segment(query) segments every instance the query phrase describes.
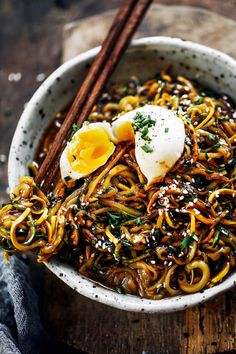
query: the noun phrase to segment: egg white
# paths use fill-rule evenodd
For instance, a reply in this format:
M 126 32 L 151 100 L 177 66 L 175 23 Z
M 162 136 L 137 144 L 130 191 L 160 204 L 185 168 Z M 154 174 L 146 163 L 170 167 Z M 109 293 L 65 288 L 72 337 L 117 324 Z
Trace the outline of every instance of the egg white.
M 159 106 L 151 105 L 145 105 L 145 106 L 126 113 L 113 122 L 112 127 L 113 133 L 116 137 L 116 131 L 118 127 L 127 121 L 134 125 L 137 120 L 135 118 L 137 113 L 142 115 L 146 119 L 150 118 L 156 123 L 148 128 L 148 137 L 150 138 L 150 142 L 148 142 L 142 138 L 142 128 L 135 132 L 135 154 L 138 165 L 150 184 L 153 180 L 164 177 L 166 174 L 174 165 L 181 156 L 183 152 L 185 139 L 185 130 L 183 122 L 177 115 L 175 112 Z M 145 152 L 144 147 L 146 145 L 151 152 Z
M 179 118 L 175 112 L 159 106 L 151 105 L 145 105 L 145 106 L 126 113 L 117 117 L 111 124 L 104 122 L 85 124 L 73 137 L 78 137 L 81 132 L 97 128 L 103 129 L 108 134 L 110 141 L 116 144 L 123 141 L 119 139 L 118 130 L 128 122 L 133 128 L 137 122 L 137 113 L 146 119 L 151 119 L 154 123 L 148 129 L 148 134 L 149 142 L 142 137 L 143 128 L 135 129 L 134 139 L 135 141 L 135 154 L 137 162 L 142 172 L 147 179 L 149 184 L 164 177 L 182 155 L 184 147 L 185 137 L 186 136 L 183 121 Z M 86 176 L 86 174 L 80 174 L 72 169 L 67 157 L 67 146 L 62 155 L 60 161 L 61 174 L 63 179 L 67 176 L 74 180 L 79 179 Z M 106 162 L 111 155 L 111 153 L 105 162 Z

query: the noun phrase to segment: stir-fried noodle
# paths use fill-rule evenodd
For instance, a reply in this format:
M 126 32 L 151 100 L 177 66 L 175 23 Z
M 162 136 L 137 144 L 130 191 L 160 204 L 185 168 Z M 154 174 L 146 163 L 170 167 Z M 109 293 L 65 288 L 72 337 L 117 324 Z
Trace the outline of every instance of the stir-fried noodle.
M 159 105 L 175 111 L 184 122 L 186 134 L 184 151 L 181 157 L 164 178 L 148 186 L 135 158 L 134 144 L 128 142 L 120 143 L 106 164 L 79 182 L 67 181 L 67 186 L 60 180 L 52 194 L 45 196 L 35 184 L 31 177 L 22 177 L 19 185 L 11 196 L 11 202 L 3 207 L 0 212 L 0 243 L 8 260 L 8 254 L 17 250 L 22 252 L 32 250 L 37 253 L 39 262 L 45 261 L 55 254 L 74 263 L 80 273 L 116 289 L 120 293 L 138 294 L 142 297 L 155 299 L 187 293 L 194 293 L 218 284 L 230 273 L 235 271 L 236 239 L 235 233 L 236 227 L 235 179 L 236 175 L 235 153 L 236 133 L 236 118 L 235 107 L 227 96 L 220 96 L 203 89 L 197 84 L 183 77 L 173 78 L 164 71 L 158 76 L 142 84 L 134 77 L 126 84 L 113 85 L 94 108 L 89 118 L 90 122 L 106 120 L 110 121 L 118 114 L 149 104 Z M 40 163 L 49 147 L 51 138 L 55 133 L 64 115 L 59 113 L 44 138 L 36 160 Z M 37 162 L 30 167 L 36 172 Z

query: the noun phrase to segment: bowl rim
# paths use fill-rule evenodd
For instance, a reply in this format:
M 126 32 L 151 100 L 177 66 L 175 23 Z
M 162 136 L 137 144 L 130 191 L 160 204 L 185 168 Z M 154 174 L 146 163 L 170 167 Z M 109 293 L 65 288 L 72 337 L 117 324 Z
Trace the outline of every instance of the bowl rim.
M 81 275 L 69 265 L 61 262 L 54 257 L 48 261 L 44 262 L 48 269 L 64 281 L 68 285 L 82 295 L 88 298 L 96 301 L 119 309 L 136 312 L 148 312 L 161 313 L 178 311 L 204 302 L 236 285 L 236 273 L 233 273 L 221 283 L 213 287 L 197 293 L 166 298 L 159 300 L 152 300 L 132 295 L 125 295 L 116 293 L 113 289 L 108 288 L 92 280 Z M 71 59 L 60 66 L 44 81 L 36 91 L 30 100 L 21 116 L 14 134 L 11 145 L 8 162 L 8 178 L 10 189 L 14 188 L 14 158 L 13 147 L 17 146 L 21 132 L 19 125 L 24 126 L 28 119 L 32 116 L 35 109 L 35 103 L 44 98 L 46 91 L 54 84 L 56 79 L 71 68 L 82 62 L 93 59 L 100 50 L 100 46 L 89 50 Z M 216 58 L 220 58 L 236 70 L 236 61 L 228 55 L 217 50 L 204 45 L 174 37 L 155 36 L 153 37 L 146 37 L 138 39 L 132 41 L 128 49 L 135 48 L 151 45 L 158 45 L 163 44 L 171 46 L 175 46 L 187 49 L 194 49 L 200 53 Z

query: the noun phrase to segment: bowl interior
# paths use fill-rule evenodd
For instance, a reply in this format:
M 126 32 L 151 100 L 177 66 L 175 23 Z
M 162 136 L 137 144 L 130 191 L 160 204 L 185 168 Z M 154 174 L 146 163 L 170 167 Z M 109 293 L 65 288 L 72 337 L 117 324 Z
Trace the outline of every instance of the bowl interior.
M 194 43 L 171 38 L 158 37 L 135 40 L 126 52 L 110 80 L 112 82 L 119 82 L 126 81 L 133 75 L 138 76 L 142 81 L 151 78 L 161 70 L 171 66 L 172 74 L 186 76 L 197 81 L 219 93 L 226 93 L 232 97 L 236 96 L 236 62 L 229 57 L 217 51 Z M 19 121 L 12 143 L 9 156 L 9 184 L 11 191 L 18 183 L 19 177 L 28 173 L 27 168 L 28 163 L 32 161 L 43 132 L 55 115 L 67 105 L 72 100 L 87 72 L 91 63 L 100 48 L 96 48 L 75 58 L 64 64 L 58 69 L 41 85 L 28 104 Z M 236 275 L 229 276 L 222 284 L 206 290 L 202 293 L 187 295 L 156 301 L 138 298 L 130 295 L 121 295 L 79 275 L 72 267 L 57 260 L 53 259 L 45 264 L 69 285 L 83 295 L 114 307 L 132 311 L 165 312 L 180 310 L 204 301 L 234 285 L 236 281 Z

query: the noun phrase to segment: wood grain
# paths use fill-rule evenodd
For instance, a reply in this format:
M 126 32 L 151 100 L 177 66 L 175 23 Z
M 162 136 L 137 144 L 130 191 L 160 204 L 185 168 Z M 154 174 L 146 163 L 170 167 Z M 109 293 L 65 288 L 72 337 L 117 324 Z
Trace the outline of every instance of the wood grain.
M 162 354 L 210 354 L 236 350 L 236 323 L 235 319 L 236 307 L 236 295 L 234 291 L 230 291 L 202 305 L 181 312 L 169 314 L 156 314 L 134 313 L 113 309 L 105 305 L 97 303 L 78 294 L 63 283 L 53 275 L 47 273 L 46 278 L 47 293 L 50 297 L 50 301 L 46 302 L 44 310 L 45 322 L 49 330 L 57 340 L 65 342 L 69 345 L 89 353 L 104 354 L 135 354 L 139 353 Z
M 236 22 L 202 8 L 196 8 L 184 6 L 172 6 L 158 5 L 154 3 L 148 11 L 137 32 L 134 38 L 139 38 L 145 36 L 165 36 L 178 37 L 187 40 L 191 40 L 220 50 L 227 54 L 236 58 L 235 38 L 236 28 Z M 116 12 L 114 10 L 102 14 L 93 16 L 88 18 L 70 23 L 65 26 L 63 38 L 63 47 L 62 58 L 63 62 L 70 59 L 76 55 L 100 44 L 108 30 Z

